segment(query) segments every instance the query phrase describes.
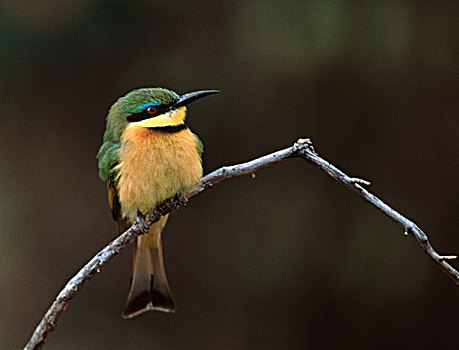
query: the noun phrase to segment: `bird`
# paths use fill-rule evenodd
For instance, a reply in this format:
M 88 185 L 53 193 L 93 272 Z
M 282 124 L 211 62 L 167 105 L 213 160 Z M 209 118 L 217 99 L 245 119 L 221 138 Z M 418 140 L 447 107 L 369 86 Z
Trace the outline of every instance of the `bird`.
M 197 135 L 193 133 L 185 123 L 188 104 L 204 97 L 220 92 L 219 90 L 201 90 L 180 95 L 166 88 L 155 87 L 136 89 L 119 98 L 110 108 L 106 118 L 106 127 L 103 137 L 103 142 L 97 154 L 99 173 L 99 177 L 107 183 L 109 204 L 119 235 L 162 202 L 198 184 L 201 180 L 203 172 L 202 162 L 203 144 Z M 151 225 L 148 232 L 136 238 L 133 260 L 132 277 L 128 297 L 122 314 L 122 318 L 131 318 L 150 310 L 155 310 L 170 313 L 175 312 L 176 305 L 168 283 L 164 262 L 161 235 L 169 215 L 165 215 L 157 222 Z

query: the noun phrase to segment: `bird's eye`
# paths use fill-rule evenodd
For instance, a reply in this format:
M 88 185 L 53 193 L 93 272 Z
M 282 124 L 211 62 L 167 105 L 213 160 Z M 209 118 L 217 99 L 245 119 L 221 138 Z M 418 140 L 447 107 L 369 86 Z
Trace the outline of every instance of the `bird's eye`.
M 150 114 L 155 114 L 157 111 L 158 110 L 154 107 L 151 106 L 147 108 L 147 112 Z

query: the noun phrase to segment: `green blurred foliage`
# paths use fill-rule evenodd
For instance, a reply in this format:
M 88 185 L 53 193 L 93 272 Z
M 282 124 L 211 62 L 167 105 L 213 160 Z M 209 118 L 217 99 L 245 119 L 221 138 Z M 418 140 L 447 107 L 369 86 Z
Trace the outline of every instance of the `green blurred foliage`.
M 136 87 L 164 86 L 182 93 L 198 89 L 221 89 L 223 93 L 190 107 L 189 124 L 205 143 L 205 171 L 251 158 L 290 145 L 297 137 L 311 136 L 318 152 L 350 174 L 372 180 L 371 190 L 414 220 L 429 233 L 434 246 L 442 253 L 459 252 L 458 217 L 459 101 L 459 3 L 451 1 L 222 1 L 39 1 L 0 1 L 0 165 L 0 271 L 1 349 L 21 348 L 61 287 L 91 256 L 116 235 L 106 201 L 106 187 L 98 178 L 95 156 L 101 142 L 107 109 L 119 96 Z M 187 208 L 173 214 L 165 233 L 165 253 L 170 282 L 179 307 L 175 316 L 149 313 L 128 322 L 119 317 L 129 286 L 131 257 L 128 251 L 119 255 L 77 295 L 48 341 L 47 349 L 160 349 L 439 348 L 456 346 L 459 305 L 456 286 L 427 259 L 412 238 L 405 238 L 399 226 L 319 171 L 296 159 L 259 172 L 256 179 L 235 178 L 194 199 Z

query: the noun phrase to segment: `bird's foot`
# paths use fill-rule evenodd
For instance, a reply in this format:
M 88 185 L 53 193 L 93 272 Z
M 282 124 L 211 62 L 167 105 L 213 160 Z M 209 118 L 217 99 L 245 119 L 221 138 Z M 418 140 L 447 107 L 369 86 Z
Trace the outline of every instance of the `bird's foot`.
M 187 197 L 181 193 L 179 194 L 177 194 L 175 198 L 177 201 L 179 206 L 182 207 L 186 206 L 187 205 L 189 201 Z
M 149 224 L 148 226 L 145 220 L 145 216 L 139 211 L 141 210 L 137 210 L 136 221 L 139 227 L 142 234 L 144 234 L 148 233 L 149 229 Z

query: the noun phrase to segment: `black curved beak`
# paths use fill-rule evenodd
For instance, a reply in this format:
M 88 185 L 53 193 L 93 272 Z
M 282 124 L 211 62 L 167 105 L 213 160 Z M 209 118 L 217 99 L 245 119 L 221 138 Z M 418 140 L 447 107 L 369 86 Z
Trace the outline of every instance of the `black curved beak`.
M 201 90 L 203 91 L 198 91 L 185 94 L 181 96 L 177 99 L 173 105 L 173 108 L 177 108 L 188 104 L 203 97 L 218 93 L 221 91 L 217 90 Z

